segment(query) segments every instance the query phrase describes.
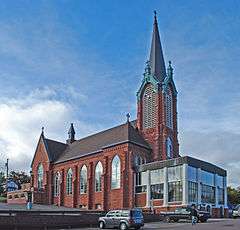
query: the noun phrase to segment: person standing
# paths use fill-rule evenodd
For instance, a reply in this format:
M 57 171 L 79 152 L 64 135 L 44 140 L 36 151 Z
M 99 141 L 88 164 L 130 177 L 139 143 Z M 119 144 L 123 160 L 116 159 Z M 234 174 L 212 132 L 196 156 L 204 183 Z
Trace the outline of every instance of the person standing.
M 192 225 L 196 225 L 198 217 L 198 213 L 194 204 L 193 204 L 191 208 L 191 213 Z

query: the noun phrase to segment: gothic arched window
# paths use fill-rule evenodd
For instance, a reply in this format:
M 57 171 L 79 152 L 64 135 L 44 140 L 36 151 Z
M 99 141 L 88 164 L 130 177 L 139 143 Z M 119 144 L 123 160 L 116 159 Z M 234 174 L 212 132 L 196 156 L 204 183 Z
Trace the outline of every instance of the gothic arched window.
M 72 177 L 73 175 L 71 167 L 67 172 L 67 177 L 66 182 L 67 182 L 66 186 L 66 190 L 67 194 L 68 195 L 72 194 Z
M 87 166 L 85 165 L 83 165 L 80 172 L 80 194 L 84 194 L 87 193 Z
M 38 185 L 38 189 L 43 189 L 43 178 L 44 174 L 43 165 L 40 163 L 38 167 L 37 174 L 38 178 L 37 179 Z
M 155 127 L 156 123 L 156 103 L 157 99 L 156 94 L 154 91 L 154 87 L 152 84 L 148 84 L 145 89 L 145 90 L 143 94 L 143 127 L 146 128 L 150 128 Z
M 111 188 L 113 189 L 120 188 L 121 168 L 121 164 L 120 159 L 118 155 L 117 155 L 113 158 L 112 162 L 112 166 L 111 183 Z
M 54 176 L 54 196 L 59 196 L 60 190 L 60 179 L 61 177 L 60 172 L 57 172 Z
M 166 150 L 167 158 L 172 158 L 173 154 L 173 148 L 171 138 L 168 137 L 166 141 Z
M 173 100 L 171 88 L 170 90 L 169 86 L 165 95 L 165 108 L 166 120 L 166 124 L 169 128 L 173 128 L 173 103 L 172 99 Z
M 95 171 L 95 191 L 97 192 L 101 191 L 102 187 L 101 178 L 103 171 L 102 163 L 99 161 L 96 166 Z

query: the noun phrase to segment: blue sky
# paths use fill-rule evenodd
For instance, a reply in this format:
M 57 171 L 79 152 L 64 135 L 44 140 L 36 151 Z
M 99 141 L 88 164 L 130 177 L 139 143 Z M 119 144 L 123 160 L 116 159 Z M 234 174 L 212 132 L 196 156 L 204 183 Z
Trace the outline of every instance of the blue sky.
M 240 66 L 240 4 L 238 0 L 206 1 L 136 1 L 73 1 L 69 0 L 47 1 L 17 1 L 1 1 L 0 7 L 0 152 L 6 157 L 10 157 L 10 166 L 19 169 L 29 170 L 30 164 L 42 126 L 45 126 L 46 137 L 65 141 L 70 123 L 74 121 L 78 138 L 100 130 L 114 126 L 125 121 L 125 113 L 130 112 L 133 120 L 136 116 L 136 92 L 140 85 L 145 62 L 148 58 L 151 38 L 153 18 L 153 10 L 157 10 L 161 38 L 166 62 L 171 59 L 174 69 L 174 78 L 178 91 L 178 113 L 180 148 L 182 155 L 191 155 L 217 164 L 229 170 L 229 180 L 231 184 L 239 185 L 240 139 L 240 79 L 238 67 Z

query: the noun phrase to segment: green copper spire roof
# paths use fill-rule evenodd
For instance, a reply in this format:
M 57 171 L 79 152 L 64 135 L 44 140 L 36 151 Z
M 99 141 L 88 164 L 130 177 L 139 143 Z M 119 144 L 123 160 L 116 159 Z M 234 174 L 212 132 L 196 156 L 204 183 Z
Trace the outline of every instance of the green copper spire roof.
M 151 73 L 161 82 L 163 81 L 166 75 L 166 70 L 165 65 L 162 48 L 160 38 L 158 27 L 157 17 L 156 15 L 156 11 L 154 11 L 154 20 L 153 29 L 152 40 L 150 56 Z

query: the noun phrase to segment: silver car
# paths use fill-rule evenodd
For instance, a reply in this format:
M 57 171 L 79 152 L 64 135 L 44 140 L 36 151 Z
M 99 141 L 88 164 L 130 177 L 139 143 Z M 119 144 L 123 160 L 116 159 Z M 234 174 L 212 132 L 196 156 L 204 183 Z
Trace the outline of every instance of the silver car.
M 233 210 L 232 214 L 233 218 L 235 218 L 240 217 L 240 205 L 237 205 Z
M 130 228 L 139 229 L 143 226 L 144 226 L 144 221 L 142 211 L 139 209 L 132 209 L 128 210 L 117 210 L 109 211 L 104 217 L 100 217 L 98 222 L 101 229 L 108 228 L 118 228 L 121 230 L 126 230 Z

